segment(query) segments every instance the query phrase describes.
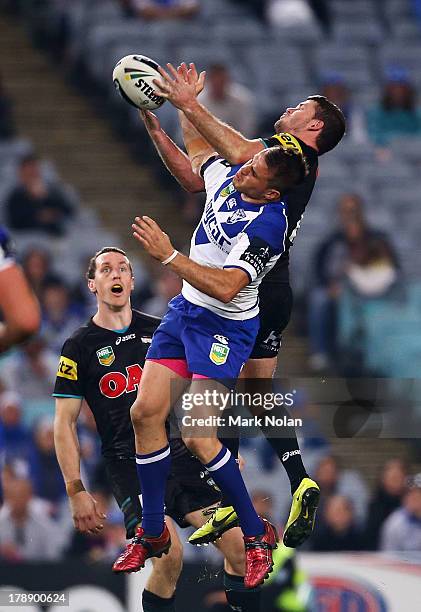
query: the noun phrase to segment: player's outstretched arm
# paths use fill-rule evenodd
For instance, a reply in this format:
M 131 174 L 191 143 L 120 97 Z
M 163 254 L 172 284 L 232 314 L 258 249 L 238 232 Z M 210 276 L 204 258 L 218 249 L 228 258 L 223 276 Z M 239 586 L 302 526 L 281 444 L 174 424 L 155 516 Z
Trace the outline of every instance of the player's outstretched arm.
M 179 276 L 200 291 L 224 303 L 229 303 L 250 281 L 248 274 L 239 268 L 220 269 L 198 264 L 189 258 L 177 252 L 172 245 L 168 236 L 164 233 L 153 219 L 143 216 L 142 218 L 136 217 L 132 227 L 134 236 L 151 256 L 159 261 L 164 262 Z
M 147 131 L 162 161 L 169 172 L 186 191 L 194 193 L 204 191 L 204 182 L 202 178 L 193 172 L 189 156 L 177 146 L 161 127 L 160 123 L 156 115 L 149 111 L 140 110 L 140 116 L 144 123 Z
M 67 397 L 62 398 L 56 398 L 56 409 L 54 425 L 54 434 L 56 454 L 65 482 L 75 528 L 82 532 L 98 533 L 102 528 L 105 517 L 99 510 L 96 501 L 85 489 L 80 477 L 80 449 L 76 426 L 83 399 Z
M 162 79 L 154 81 L 157 93 L 168 100 L 177 108 L 182 111 L 187 118 L 210 146 L 215 151 L 232 164 L 237 164 L 245 162 L 252 158 L 255 154 L 265 147 L 259 139 L 248 139 L 231 127 L 218 119 L 197 100 L 197 81 L 203 76 L 198 74 L 195 65 L 191 63 L 186 77 L 186 66 L 183 74 L 182 70 L 176 70 L 171 64 L 167 64 L 168 72 L 160 68 Z
M 188 156 L 190 160 L 193 173 L 197 176 L 201 178 L 200 171 L 203 164 L 208 158 L 215 154 L 215 150 L 209 144 L 199 133 L 189 120 L 185 116 L 181 111 L 179 114 L 183 137 Z
M 37 332 L 40 324 L 40 310 L 38 302 L 27 281 L 21 268 L 17 264 L 13 263 L 0 271 L 0 311 L 4 319 L 4 323 L 0 323 L 0 353 L 4 352 L 14 345 L 24 341 Z

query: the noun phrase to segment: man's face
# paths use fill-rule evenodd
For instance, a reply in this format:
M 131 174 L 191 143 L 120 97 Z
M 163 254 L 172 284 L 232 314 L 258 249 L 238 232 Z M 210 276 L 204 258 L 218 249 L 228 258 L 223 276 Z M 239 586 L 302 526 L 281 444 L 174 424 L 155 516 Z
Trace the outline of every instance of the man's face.
M 261 199 L 266 195 L 268 191 L 274 191 L 269 188 L 269 184 L 272 174 L 267 165 L 265 159 L 267 151 L 263 150 L 258 153 L 241 167 L 234 176 L 233 181 L 234 187 L 241 193 L 253 199 Z
M 312 120 L 314 120 L 317 106 L 317 102 L 313 100 L 307 100 L 300 103 L 295 107 L 286 108 L 286 110 L 276 122 L 274 127 L 276 133 L 287 132 L 294 134 L 294 133 L 301 132 L 308 127 Z
M 130 295 L 133 289 L 133 279 L 128 258 L 121 254 L 116 252 L 109 252 L 98 256 L 96 260 L 96 266 L 95 277 L 88 282 L 89 289 L 94 293 L 96 293 L 98 301 L 106 303 L 112 310 L 120 310 L 127 305 L 130 299 Z

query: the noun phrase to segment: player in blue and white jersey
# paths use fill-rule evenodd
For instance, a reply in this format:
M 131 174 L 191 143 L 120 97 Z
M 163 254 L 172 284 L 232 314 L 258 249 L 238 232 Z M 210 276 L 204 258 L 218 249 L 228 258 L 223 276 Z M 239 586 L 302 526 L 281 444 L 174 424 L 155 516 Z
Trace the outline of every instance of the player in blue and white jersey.
M 170 302 L 168 311 L 155 334 L 148 354 L 138 397 L 132 408 L 132 421 L 135 429 L 138 472 L 143 494 L 143 520 L 136 537 L 113 567 L 115 571 L 135 571 L 141 568 L 147 558 L 165 553 L 171 544 L 164 522 L 164 487 L 170 464 L 169 448 L 164 423 L 175 397 L 171 398 L 171 380 L 193 379 L 190 388 L 191 395 L 215 388 L 215 384 L 203 379 L 236 379 L 252 350 L 259 327 L 258 310 L 258 286 L 262 278 L 274 265 L 284 250 L 287 227 L 285 207 L 280 195 L 289 187 L 304 180 L 307 170 L 305 158 L 297 151 L 274 147 L 260 152 L 244 165 L 234 167 L 215 155 L 207 143 L 193 130 L 188 151 L 194 172 L 203 174 L 207 192 L 207 200 L 202 218 L 192 238 L 190 257 L 185 257 L 174 250 L 168 237 L 151 218 L 137 216 L 133 233 L 150 255 L 172 268 L 184 281 L 182 293 Z M 272 568 L 272 549 L 276 547 L 276 536 L 273 526 L 258 517 L 252 505 L 234 457 L 217 439 L 215 429 L 206 437 L 186 438 L 185 443 L 210 471 L 216 483 L 231 499 L 238 515 L 246 546 L 246 573 L 244 582 L 247 588 L 254 588 L 262 582 Z
M 37 332 L 40 324 L 40 310 L 37 300 L 30 287 L 21 268 L 16 262 L 10 237 L 6 229 L 0 225 L 0 355 L 12 347 L 24 341 Z M 0 447 L 0 507 L 2 503 L 2 494 L 1 479 L 2 463 L 1 444 Z
M 16 263 L 10 237 L 6 229 L 0 225 L 0 315 L 3 321 L 0 325 L 0 353 L 4 352 L 13 346 L 26 340 L 38 330 L 40 323 L 40 314 L 38 302 L 29 285 L 20 266 Z

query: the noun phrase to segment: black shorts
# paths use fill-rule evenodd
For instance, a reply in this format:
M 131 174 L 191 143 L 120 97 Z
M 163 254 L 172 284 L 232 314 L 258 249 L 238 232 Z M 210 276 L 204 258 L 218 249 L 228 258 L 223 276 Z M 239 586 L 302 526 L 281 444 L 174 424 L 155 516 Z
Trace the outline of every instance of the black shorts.
M 217 504 L 221 498 L 221 494 L 209 473 L 203 466 L 198 459 L 187 453 L 172 460 L 171 472 L 167 482 L 165 514 L 172 518 L 182 529 L 190 525 L 184 519 L 185 514 Z M 142 511 L 140 500 L 140 488 L 138 479 L 135 459 L 106 459 L 106 470 L 113 494 L 124 515 L 127 539 L 131 539 L 134 535 L 136 525 L 141 521 Z
M 251 359 L 258 359 L 276 357 L 280 351 L 282 333 L 288 324 L 290 319 L 293 302 L 293 295 L 289 283 L 283 282 L 265 282 L 263 281 L 259 288 L 260 327 L 253 350 L 250 356 Z

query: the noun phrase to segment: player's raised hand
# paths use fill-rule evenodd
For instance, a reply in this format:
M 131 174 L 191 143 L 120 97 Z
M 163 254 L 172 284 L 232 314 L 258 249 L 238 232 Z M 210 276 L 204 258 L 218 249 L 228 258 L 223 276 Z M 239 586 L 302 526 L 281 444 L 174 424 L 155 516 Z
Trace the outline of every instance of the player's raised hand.
M 197 96 L 196 89 L 196 83 L 194 80 L 193 75 L 189 78 L 186 72 L 187 81 L 182 71 L 178 72 L 171 63 L 167 63 L 168 72 L 161 67 L 159 69 L 162 79 L 154 79 L 153 82 L 155 86 L 155 93 L 160 96 L 168 100 L 177 108 L 181 110 L 187 110 L 190 105 L 195 101 Z M 204 81 L 205 76 L 202 72 L 198 80 Z
M 146 216 L 136 217 L 132 226 L 134 238 L 139 241 L 147 252 L 154 258 L 162 262 L 171 256 L 175 250 L 167 234 L 163 232 L 157 223 L 152 219 Z
M 203 91 L 205 83 L 206 73 L 205 71 L 202 71 L 199 76 L 196 67 L 194 63 L 190 63 L 188 67 L 184 61 L 178 68 L 177 71 L 184 79 L 187 82 L 191 84 L 195 84 L 196 95 L 198 95 Z
M 145 125 L 145 126 L 149 133 L 155 132 L 159 132 L 161 130 L 161 126 L 158 118 L 155 114 L 150 111 L 146 110 L 140 110 L 139 113 L 140 116 Z
M 97 501 L 86 491 L 81 491 L 69 498 L 70 507 L 71 509 L 73 522 L 76 529 L 81 532 L 85 533 L 89 532 L 95 534 L 100 532 L 103 528 L 106 515 L 99 510 Z

